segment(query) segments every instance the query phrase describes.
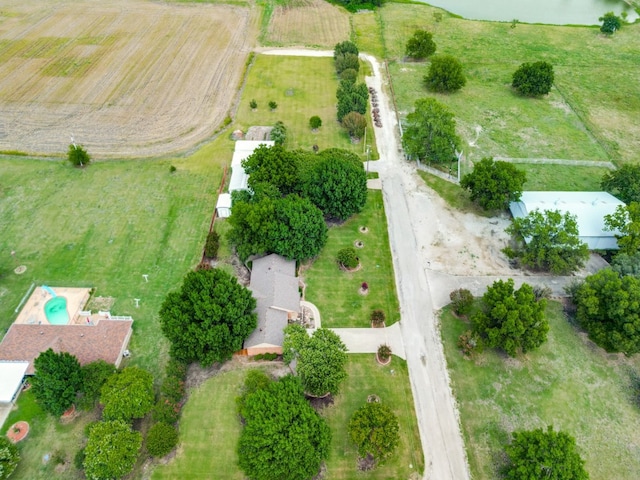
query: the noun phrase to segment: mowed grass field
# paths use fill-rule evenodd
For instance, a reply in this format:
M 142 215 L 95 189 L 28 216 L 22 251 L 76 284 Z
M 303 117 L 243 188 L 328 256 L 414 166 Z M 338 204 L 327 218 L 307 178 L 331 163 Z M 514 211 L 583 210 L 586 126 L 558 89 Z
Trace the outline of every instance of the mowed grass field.
M 395 279 L 387 231 L 387 224 L 381 191 L 369 190 L 367 203 L 361 213 L 355 215 L 341 225 L 330 227 L 327 243 L 319 255 L 308 268 L 303 266 L 302 275 L 306 285 L 305 298 L 320 309 L 322 327 L 370 327 L 370 313 L 375 309 L 382 309 L 386 316 L 386 326 L 400 320 L 399 306 L 396 292 Z M 356 241 L 361 241 L 364 247 L 356 249 L 362 267 L 353 273 L 341 270 L 336 260 L 337 252 L 343 248 L 352 247 Z M 362 295 L 358 292 L 363 282 L 367 282 L 369 289 L 368 295 Z M 368 233 L 360 233 L 360 227 L 367 227 Z
M 410 473 L 424 468 L 419 436 L 413 408 L 413 402 L 406 363 L 395 356 L 389 366 L 382 367 L 377 364 L 373 355 L 349 355 L 347 366 L 348 377 L 342 385 L 341 392 L 335 399 L 335 404 L 322 410 L 321 414 L 328 420 L 333 435 L 326 479 L 373 479 L 408 478 Z M 237 465 L 236 445 L 242 429 L 235 408 L 235 397 L 239 394 L 247 368 L 237 367 L 211 378 L 191 393 L 183 411 L 180 423 L 180 442 L 177 455 L 165 465 L 157 466 L 151 476 L 153 480 L 185 478 L 201 479 L 218 478 L 242 480 L 244 476 Z M 349 418 L 366 400 L 370 393 L 377 395 L 390 406 L 399 419 L 401 441 L 395 454 L 386 464 L 371 472 L 359 473 L 356 468 L 356 450 L 348 438 L 347 426 Z M 260 366 L 255 364 L 256 368 L 270 368 L 275 365 Z
M 634 161 L 640 142 L 640 70 L 640 25 L 627 25 L 610 38 L 602 36 L 597 28 L 532 25 L 519 24 L 513 30 L 508 23 L 470 21 L 452 17 L 445 13 L 441 23 L 434 20 L 433 13 L 439 10 L 426 6 L 391 3 L 379 10 L 383 25 L 384 44 L 391 62 L 390 69 L 401 115 L 411 112 L 416 99 L 432 95 L 449 106 L 454 113 L 465 145 L 476 140 L 476 126 L 482 127 L 476 147 L 466 147 L 465 152 L 471 160 L 493 155 L 520 158 L 553 158 L 591 160 Z M 428 63 L 405 62 L 403 58 L 406 41 L 417 28 L 425 28 L 434 34 L 438 54 L 451 54 L 463 62 L 468 83 L 460 92 L 448 95 L 430 94 L 421 82 L 428 69 Z M 548 61 L 554 65 L 555 83 L 550 95 L 537 99 L 523 98 L 515 94 L 510 87 L 512 74 L 522 62 Z
M 442 317 L 442 334 L 447 362 L 461 415 L 461 421 L 473 478 L 491 480 L 499 477 L 498 470 L 504 461 L 503 450 L 513 430 L 541 428 L 551 425 L 574 436 L 581 456 L 586 460 L 586 468 L 592 480 L 636 480 L 640 471 L 640 432 L 637 427 L 640 417 L 638 398 L 638 375 L 640 364 L 638 358 L 626 358 L 622 355 L 607 354 L 588 340 L 585 334 L 571 324 L 564 315 L 560 304 L 552 301 L 547 308 L 550 330 L 547 342 L 537 351 L 513 359 L 491 350 L 486 351 L 473 360 L 464 359 L 457 347 L 458 336 L 470 327 L 469 323 L 455 317 L 446 309 Z
M 113 158 L 155 156 L 187 150 L 210 137 L 230 111 L 243 74 L 244 66 L 258 33 L 258 9 L 221 4 L 148 2 L 140 0 L 116 0 L 97 4 L 91 1 L 52 0 L 47 2 L 8 0 L 3 2 L 0 17 L 0 109 L 3 113 L 0 123 L 0 151 L 19 151 L 37 154 L 64 155 L 71 136 L 96 156 Z
M 290 149 L 302 149 L 310 151 L 315 144 L 322 150 L 329 148 L 340 148 L 349 150 L 365 158 L 363 140 L 358 143 L 352 143 L 346 130 L 342 128 L 337 119 L 336 102 L 336 93 L 338 82 L 332 57 L 310 57 L 257 55 L 248 75 L 235 120 L 234 127 L 246 131 L 251 126 L 272 126 L 278 121 L 282 121 L 287 129 L 287 138 L 285 146 Z M 377 152 L 372 134 L 371 119 L 367 113 L 368 126 L 368 136 L 367 145 L 371 146 L 371 159 L 377 158 Z M 309 118 L 316 115 L 322 119 L 322 126 L 314 133 L 309 126 Z M 278 104 L 276 111 L 270 111 L 268 104 L 272 100 Z M 250 107 L 250 102 L 254 98 L 258 105 L 255 112 Z
M 289 45 L 328 48 L 332 49 L 337 43 L 350 39 L 350 22 L 349 13 L 344 9 L 331 4 L 323 0 L 285 0 L 283 1 L 273 1 L 273 6 L 267 7 L 273 9 L 264 39 L 264 44 L 276 46 L 291 46 Z

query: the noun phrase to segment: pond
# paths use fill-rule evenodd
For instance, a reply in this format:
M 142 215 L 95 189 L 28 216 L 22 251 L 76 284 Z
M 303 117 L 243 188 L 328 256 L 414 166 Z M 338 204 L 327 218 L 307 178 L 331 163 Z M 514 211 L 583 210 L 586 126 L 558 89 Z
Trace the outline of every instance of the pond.
M 483 20 L 510 21 L 517 18 L 520 22 L 532 23 L 589 25 L 599 24 L 598 18 L 608 11 L 613 11 L 619 15 L 622 11 L 626 11 L 628 15 L 628 21 L 635 21 L 639 15 L 623 0 L 419 0 L 434 6 L 439 7 L 468 19 Z

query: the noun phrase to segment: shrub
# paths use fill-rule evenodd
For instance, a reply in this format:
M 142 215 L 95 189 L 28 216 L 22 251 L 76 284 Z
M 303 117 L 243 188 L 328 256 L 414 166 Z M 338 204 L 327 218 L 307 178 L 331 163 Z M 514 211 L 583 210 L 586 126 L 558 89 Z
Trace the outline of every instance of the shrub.
M 312 116 L 309 121 L 310 128 L 315 130 L 321 127 L 322 123 L 322 121 L 320 117 L 318 116 Z
M 273 361 L 277 359 L 278 358 L 278 354 L 274 353 L 265 353 L 263 354 L 258 354 L 254 356 L 253 355 L 253 360 L 256 361 L 264 360 L 269 361 Z
M 467 289 L 461 289 L 463 288 L 452 291 L 450 294 L 450 298 L 454 312 L 458 315 L 465 315 L 469 313 L 473 304 L 474 298 L 471 292 Z
M 175 402 L 165 397 L 161 396 L 153 408 L 152 415 L 153 420 L 157 422 L 163 422 L 169 424 L 174 424 L 179 420 L 181 407 L 180 403 Z
M 274 124 L 274 125 L 270 133 L 270 137 L 272 141 L 274 141 L 276 145 L 282 145 L 286 142 L 287 130 L 283 122 L 279 121 Z
M 352 247 L 347 247 L 340 250 L 337 255 L 337 260 L 340 264 L 346 268 L 351 269 L 356 268 L 359 264 L 359 259 L 357 255 L 356 250 Z
M 0 479 L 5 479 L 11 476 L 11 475 L 18 465 L 20 458 L 18 448 L 5 437 L 3 435 L 0 439 Z
M 256 109 L 258 105 L 256 101 L 254 100 L 256 99 L 252 99 L 249 104 L 251 109 Z
M 170 173 L 174 173 L 178 170 L 177 169 L 174 165 L 171 165 L 169 171 L 170 169 Z
M 155 424 L 149 429 L 146 440 L 146 446 L 148 453 L 155 457 L 162 457 L 169 453 L 177 445 L 178 439 L 178 433 L 173 426 L 165 423 L 160 422 Z
M 188 364 L 173 358 L 171 358 L 167 364 L 165 370 L 167 376 L 174 376 L 184 380 L 186 379 L 188 367 Z
M 205 255 L 207 258 L 214 259 L 217 257 L 217 253 L 219 248 L 220 238 L 218 233 L 212 230 L 207 236 L 205 246 Z
M 89 164 L 91 160 L 90 156 L 87 152 L 82 145 L 77 145 L 73 143 L 69 145 L 68 154 L 68 159 L 71 164 L 77 167 L 83 167 Z
M 340 80 L 347 81 L 353 83 L 355 83 L 357 79 L 358 74 L 357 70 L 356 70 L 352 68 L 347 68 L 341 72 L 339 76 Z
M 342 118 L 342 125 L 348 132 L 350 136 L 358 139 L 363 137 L 367 123 L 366 119 L 363 115 L 357 112 L 351 112 Z
M 167 398 L 177 403 L 181 401 L 185 394 L 185 382 L 181 379 L 175 376 L 167 376 L 161 386 L 161 394 Z
M 377 353 L 378 357 L 381 361 L 385 361 L 389 359 L 391 357 L 392 353 L 391 347 L 385 344 L 383 344 L 378 347 Z
M 554 77 L 553 66 L 547 62 L 540 61 L 532 63 L 523 63 L 514 73 L 512 79 L 512 86 L 522 95 L 533 97 L 548 94 L 550 91 L 554 81 Z
M 552 292 L 553 293 L 551 288 L 545 285 L 535 285 L 537 286 L 533 286 L 533 289 L 534 295 L 537 301 L 541 300 L 542 299 L 548 299 L 552 296 Z
M 614 14 L 614 12 L 608 12 L 601 17 L 600 16 L 599 21 L 603 22 L 600 28 L 601 32 L 607 35 L 611 35 L 621 28 L 622 24 L 622 19 Z
M 448 55 L 432 56 L 430 67 L 428 73 L 424 78 L 424 82 L 429 89 L 436 92 L 445 93 L 456 91 L 460 89 L 466 84 L 466 80 L 461 63 L 455 57 Z
M 481 337 L 475 332 L 471 330 L 467 330 L 459 336 L 457 345 L 465 356 L 472 356 L 476 353 L 481 353 L 483 349 L 483 342 Z
M 80 448 L 82 449 L 78 450 L 74 456 L 74 466 L 79 470 L 83 470 L 84 466 L 85 454 L 85 448 Z
M 379 309 L 376 309 L 372 311 L 370 318 L 373 325 L 378 327 L 383 325 L 385 320 L 385 314 L 383 310 Z
M 366 282 L 362 282 L 361 287 L 362 290 L 364 291 L 368 290 L 369 286 L 368 288 L 368 283 Z

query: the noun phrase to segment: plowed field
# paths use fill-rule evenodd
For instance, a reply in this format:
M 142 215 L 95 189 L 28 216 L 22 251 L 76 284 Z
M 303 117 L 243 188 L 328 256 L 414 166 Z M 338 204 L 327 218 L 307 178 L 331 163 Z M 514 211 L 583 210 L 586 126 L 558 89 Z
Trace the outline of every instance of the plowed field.
M 34 153 L 58 154 L 66 152 L 71 135 L 97 157 L 155 156 L 187 149 L 210 136 L 229 111 L 242 74 L 243 66 L 256 37 L 255 24 L 248 8 L 225 5 L 187 4 L 161 4 L 135 0 L 97 1 L 47 0 L 5 0 L 0 9 L 0 150 L 16 150 Z

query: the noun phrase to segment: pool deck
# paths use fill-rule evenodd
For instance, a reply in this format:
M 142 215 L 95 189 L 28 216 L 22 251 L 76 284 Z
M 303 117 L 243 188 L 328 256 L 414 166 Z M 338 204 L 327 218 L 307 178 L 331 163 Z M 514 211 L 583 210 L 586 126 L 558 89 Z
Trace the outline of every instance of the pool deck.
M 14 323 L 21 324 L 28 324 L 49 325 L 44 312 L 44 304 L 53 297 L 39 285 L 31 295 L 18 315 Z M 86 305 L 90 296 L 90 288 L 49 287 L 55 292 L 57 296 L 65 297 L 67 301 L 67 309 L 69 314 L 70 320 L 69 324 L 87 324 L 87 317 L 82 317 L 78 314 Z

